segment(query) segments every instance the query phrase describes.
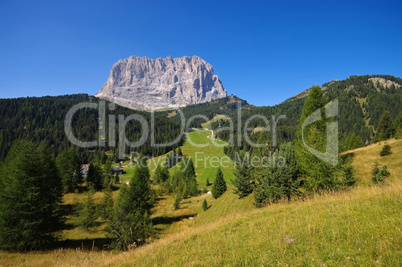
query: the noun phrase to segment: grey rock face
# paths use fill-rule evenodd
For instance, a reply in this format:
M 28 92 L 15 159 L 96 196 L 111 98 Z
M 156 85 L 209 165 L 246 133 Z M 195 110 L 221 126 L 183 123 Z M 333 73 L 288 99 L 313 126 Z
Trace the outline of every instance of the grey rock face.
M 218 76 L 214 75 L 212 66 L 197 56 L 190 57 L 172 58 L 170 56 L 164 59 L 161 58 L 153 59 L 146 57 L 131 56 L 131 57 L 121 60 L 114 64 L 111 70 L 109 79 L 95 96 L 99 98 L 107 100 L 123 106 L 139 110 L 145 110 L 183 107 L 192 104 L 202 103 L 224 97 L 226 97 L 227 93 L 223 86 L 221 81 Z

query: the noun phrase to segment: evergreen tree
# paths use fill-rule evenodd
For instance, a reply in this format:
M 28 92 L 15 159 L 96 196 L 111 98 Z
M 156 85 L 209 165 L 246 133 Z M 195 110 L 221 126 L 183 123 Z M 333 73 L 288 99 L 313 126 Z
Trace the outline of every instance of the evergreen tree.
M 78 217 L 78 226 L 88 231 L 89 229 L 95 225 L 95 221 L 97 217 L 96 211 L 96 207 L 94 201 L 93 194 L 94 196 L 94 191 L 91 187 L 87 192 L 87 196 L 85 202 L 80 205 L 79 204 Z
M 99 191 L 103 189 L 103 184 L 104 182 L 102 170 L 99 166 L 99 165 L 95 163 L 91 163 L 88 168 L 87 177 L 87 181 L 88 187 L 92 187 L 94 190 Z
M 266 139 L 265 135 L 263 131 L 261 131 L 257 140 L 256 144 L 262 146 L 260 147 L 254 147 L 253 150 L 253 156 L 260 157 L 262 157 L 263 153 L 263 149 L 266 145 Z
M 180 208 L 180 203 L 182 199 L 182 195 L 181 192 L 178 192 L 176 195 L 176 197 L 174 203 L 174 209 L 177 210 Z
M 275 164 L 269 168 L 266 168 L 265 172 L 262 178 L 258 179 L 258 183 L 256 185 L 254 197 L 255 199 L 255 205 L 258 207 L 271 203 L 277 202 L 281 199 L 285 199 L 289 201 L 293 195 L 297 194 L 299 185 L 299 168 L 296 161 L 293 147 L 291 143 L 284 143 L 276 150 L 274 158 L 285 160 L 279 165 Z
M 103 219 L 107 219 L 108 220 L 112 219 L 113 213 L 113 203 L 114 205 L 113 198 L 113 192 L 111 188 L 111 186 L 109 186 L 105 188 L 103 192 L 104 194 L 102 201 L 101 210 L 101 215 Z
M 305 188 L 310 191 L 319 191 L 323 190 L 334 189 L 337 185 L 334 173 L 334 167 L 318 158 L 307 150 L 303 143 L 303 141 L 310 146 L 319 151 L 325 152 L 326 146 L 326 142 L 330 142 L 333 140 L 326 140 L 326 129 L 325 112 L 323 108 L 327 102 L 327 100 L 323 95 L 321 88 L 317 86 L 313 86 L 310 91 L 308 97 L 305 101 L 300 121 L 295 144 L 295 153 L 302 175 Z M 322 119 L 303 128 L 303 123 L 311 114 L 320 109 L 321 117 Z
M 398 139 L 402 138 L 402 110 L 398 115 L 395 121 L 395 138 L 399 138 Z
M 216 199 L 222 195 L 227 189 L 226 180 L 225 182 L 223 174 L 220 168 L 218 168 L 215 180 L 213 185 L 212 192 L 212 196 Z
M 180 181 L 182 189 L 182 197 L 185 198 L 189 195 L 194 196 L 198 194 L 199 192 L 197 181 L 196 182 L 195 170 L 193 162 L 191 158 L 188 159 L 184 158 L 182 162 L 182 167 L 183 167 L 181 175 L 181 181 Z
M 348 186 L 347 187 L 355 185 L 356 181 L 357 181 L 355 177 L 354 176 L 354 170 L 352 166 L 348 165 L 343 168 L 344 180 L 343 182 L 344 186 Z
M 377 162 L 373 165 L 372 172 L 372 181 L 375 183 L 386 183 L 386 178 L 390 176 L 390 172 L 387 170 L 387 166 L 385 164 L 380 171 L 379 166 L 379 165 Z
M 386 156 L 392 154 L 391 150 L 391 146 L 387 144 L 385 144 L 380 152 L 380 156 Z
M 110 186 L 113 182 L 113 178 L 114 171 L 113 173 L 112 163 L 109 158 L 107 158 L 103 167 L 104 180 L 103 184 L 103 188 L 106 188 Z
M 252 193 L 254 188 L 253 181 L 253 179 L 251 175 L 251 168 L 249 160 L 249 158 L 245 156 L 246 157 L 241 158 L 235 163 L 236 167 L 235 173 L 235 178 L 232 182 L 235 187 L 234 189 L 234 193 L 239 195 L 240 199 Z
M 169 171 L 167 167 L 165 167 L 158 165 L 155 171 L 155 182 L 159 184 L 163 184 L 164 183 L 168 180 L 170 176 Z
M 202 207 L 205 212 L 208 208 L 208 204 L 206 199 L 205 198 L 202 204 Z
M 107 229 L 111 237 L 115 238 L 114 246 L 119 249 L 128 249 L 131 244 L 139 245 L 145 242 L 147 238 L 151 236 L 153 232 L 153 226 L 150 218 L 151 200 L 150 176 L 146 161 L 141 155 L 134 170 L 133 177 L 130 182 L 130 186 L 123 185 L 120 191 L 115 207 L 112 220 Z
M 185 165 L 183 171 L 184 177 L 188 178 L 193 177 L 195 177 L 195 170 L 193 162 L 191 158 L 190 158 L 182 160 L 184 165 Z
M 364 146 L 364 142 L 363 142 L 362 138 L 354 133 L 351 133 L 346 140 L 344 150 L 349 150 L 357 148 L 362 147 Z
M 63 193 L 70 193 L 74 192 L 79 186 L 82 182 L 82 177 L 80 161 L 76 152 L 72 147 L 70 150 L 67 150 L 60 153 L 56 159 L 56 163 L 62 180 L 63 186 Z
M 395 132 L 394 124 L 393 123 L 390 112 L 388 110 L 386 111 L 385 111 L 381 117 L 378 125 L 377 128 L 375 139 L 376 142 L 388 139 L 394 136 Z
M 42 144 L 39 148 L 33 144 L 23 140 L 15 142 L 6 159 L 0 171 L 0 249 L 7 250 L 20 250 L 24 251 L 31 250 L 42 249 L 56 240 L 56 231 L 60 229 L 61 223 L 60 205 L 61 201 L 62 185 L 54 159 L 49 154 L 46 146 Z

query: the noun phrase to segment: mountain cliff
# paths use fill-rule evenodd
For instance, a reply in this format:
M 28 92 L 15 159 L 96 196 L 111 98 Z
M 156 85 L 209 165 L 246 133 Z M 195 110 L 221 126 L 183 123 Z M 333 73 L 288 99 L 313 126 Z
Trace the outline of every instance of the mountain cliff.
M 95 96 L 118 104 L 127 107 L 139 110 L 145 110 L 183 107 L 192 104 L 203 103 L 227 96 L 227 94 L 219 77 L 215 75 L 212 66 L 198 56 L 174 58 L 170 57 L 153 59 L 146 57 L 131 56 L 131 57 L 121 60 L 114 64 L 111 70 L 109 79 Z

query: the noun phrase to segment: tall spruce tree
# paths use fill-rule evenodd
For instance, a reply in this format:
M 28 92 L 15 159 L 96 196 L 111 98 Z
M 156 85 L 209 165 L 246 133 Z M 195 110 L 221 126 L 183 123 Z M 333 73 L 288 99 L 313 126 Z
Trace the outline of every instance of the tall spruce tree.
M 165 183 L 169 178 L 170 175 L 167 166 L 164 166 L 158 165 L 155 171 L 155 173 L 154 178 L 156 183 L 161 184 Z
M 239 159 L 235 162 L 236 168 L 234 175 L 235 173 L 235 178 L 232 182 L 235 187 L 234 189 L 234 193 L 239 195 L 239 198 L 242 198 L 252 193 L 254 188 L 253 178 L 251 174 L 252 169 L 250 164 L 249 157 L 245 156 Z
M 382 115 L 376 130 L 375 140 L 376 142 L 388 139 L 394 136 L 395 132 L 394 124 L 392 120 L 390 112 L 387 109 Z
M 183 189 L 182 194 L 183 198 L 184 198 L 188 195 L 193 196 L 197 195 L 199 192 L 195 174 L 195 168 L 193 162 L 191 158 L 186 159 L 185 157 L 182 162 L 183 166 L 181 178 L 182 188 Z
M 291 197 L 297 193 L 299 182 L 299 168 L 295 159 L 295 155 L 292 143 L 280 144 L 280 148 L 275 151 L 275 155 L 276 161 L 282 160 L 281 164 L 277 163 L 269 168 L 266 168 L 263 178 L 259 180 L 260 182 L 256 184 L 255 192 L 254 196 L 255 200 L 255 205 L 258 207 L 284 199 L 290 201 Z
M 141 155 L 138 160 L 129 186 L 123 185 L 120 191 L 115 207 L 112 220 L 107 229 L 111 237 L 115 239 L 114 246 L 119 249 L 125 250 L 134 244 L 139 245 L 145 242 L 147 238 L 151 236 L 153 232 L 153 228 L 150 216 L 151 202 L 150 204 L 151 196 L 150 179 L 149 171 L 144 158 Z
M 335 188 L 336 184 L 336 180 L 334 174 L 334 167 L 320 159 L 307 150 L 303 143 L 303 137 L 306 144 L 319 151 L 324 152 L 326 148 L 326 142 L 330 142 L 333 140 L 326 140 L 326 119 L 324 107 L 327 102 L 327 100 L 319 86 L 313 86 L 310 90 L 308 97 L 305 101 L 299 125 L 298 127 L 297 138 L 295 142 L 295 153 L 298 164 L 300 167 L 304 187 L 309 191 L 313 191 L 317 192 Z M 308 125 L 303 129 L 302 124 L 311 114 L 320 109 L 322 119 L 314 123 Z
M 206 199 L 205 198 L 202 204 L 202 207 L 205 212 L 208 208 L 208 204 Z
M 57 166 L 62 180 L 63 186 L 63 193 L 71 193 L 75 191 L 83 181 L 83 180 L 79 158 L 75 149 L 71 148 L 72 149 L 64 151 L 57 156 L 56 161 Z
M 61 223 L 60 205 L 62 194 L 62 183 L 54 160 L 49 154 L 45 145 L 41 145 L 39 148 L 33 144 L 23 140 L 14 143 L 1 169 L 0 190 L 0 249 L 7 250 L 19 250 L 23 251 L 43 249 L 57 239 L 56 231 L 60 229 Z
M 107 187 L 103 190 L 104 195 L 103 196 L 101 208 L 101 214 L 102 218 L 108 220 L 112 219 L 113 213 L 113 203 L 114 205 L 113 198 L 113 192 L 111 188 L 111 186 Z
M 96 163 L 91 163 L 88 168 L 87 176 L 86 178 L 88 186 L 88 187 L 92 187 L 94 190 L 99 191 L 103 189 L 103 185 L 104 181 L 103 173 L 101 167 Z
M 95 225 L 95 221 L 97 217 L 96 210 L 96 206 L 94 202 L 94 195 L 95 191 L 91 188 L 87 191 L 87 195 L 85 201 L 79 205 L 78 216 L 78 220 L 77 222 L 78 226 L 86 230 L 87 231 L 92 227 Z
M 212 191 L 212 196 L 216 199 L 222 195 L 227 189 L 226 180 L 225 182 L 223 174 L 220 168 L 218 168 L 216 175 L 215 182 L 214 180 Z
M 395 138 L 399 138 L 398 139 L 402 138 L 402 110 L 398 115 L 396 119 L 394 124 L 395 126 Z

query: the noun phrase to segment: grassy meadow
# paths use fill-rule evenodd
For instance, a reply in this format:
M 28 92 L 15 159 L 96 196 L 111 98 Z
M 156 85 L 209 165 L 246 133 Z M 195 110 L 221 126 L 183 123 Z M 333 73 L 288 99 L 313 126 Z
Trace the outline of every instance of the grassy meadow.
M 230 179 L 233 179 L 233 165 L 223 170 L 228 186 L 228 191 L 215 201 L 210 193 L 183 200 L 179 210 L 173 210 L 174 195 L 163 195 L 158 197 L 152 216 L 157 234 L 147 245 L 125 252 L 103 251 L 96 246 L 56 249 L 51 251 L 22 253 L 0 252 L 0 266 L 273 266 L 402 266 L 402 157 L 402 140 L 391 139 L 386 142 L 391 146 L 392 154 L 381 158 L 378 154 L 385 142 L 346 152 L 353 154 L 353 165 L 356 170 L 357 186 L 344 191 L 325 194 L 290 202 L 282 202 L 258 209 L 254 208 L 252 195 L 242 199 L 233 194 Z M 199 130 L 190 133 L 182 149 L 183 155 L 195 157 L 196 152 L 201 152 L 206 156 L 223 156 L 222 148 L 212 146 L 209 137 L 212 132 Z M 105 224 L 100 224 L 88 233 L 73 227 L 73 218 L 68 218 L 71 228 L 62 231 L 63 239 L 77 240 L 76 244 L 86 238 L 89 242 L 95 238 L 100 242 L 106 239 Z M 392 175 L 388 178 L 388 185 L 372 185 L 371 180 L 371 168 L 375 161 L 387 166 Z M 206 164 L 197 164 L 193 157 L 199 185 L 204 185 L 207 178 L 213 183 L 216 171 L 208 160 Z M 64 204 L 68 206 L 84 200 L 86 194 L 69 194 L 64 197 Z M 206 199 L 209 207 L 207 211 L 202 211 L 201 202 Z M 101 201 L 102 193 L 97 192 L 94 197 L 96 202 Z M 198 144 L 207 143 L 206 147 L 196 147 L 194 143 Z M 128 173 L 121 179 L 133 175 L 125 168 Z

